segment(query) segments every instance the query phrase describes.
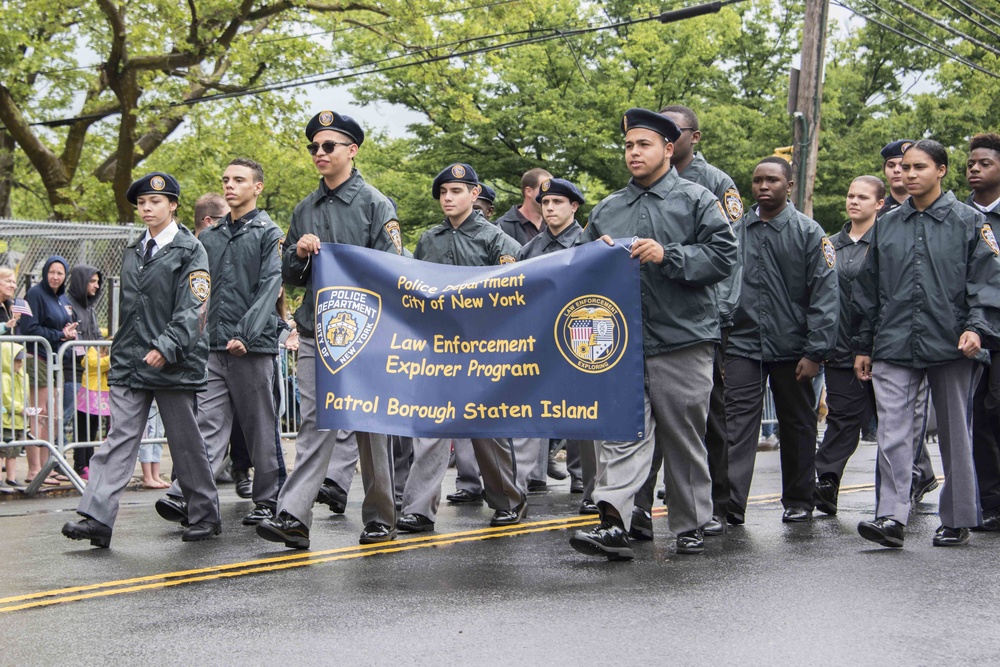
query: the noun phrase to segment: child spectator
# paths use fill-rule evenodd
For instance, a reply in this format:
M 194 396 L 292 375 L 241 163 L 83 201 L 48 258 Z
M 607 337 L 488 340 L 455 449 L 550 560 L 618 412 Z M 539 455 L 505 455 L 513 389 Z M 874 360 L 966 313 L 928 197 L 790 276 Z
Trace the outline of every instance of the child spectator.
M 76 397 L 77 425 L 79 429 L 76 440 L 90 442 L 99 442 L 103 439 L 101 426 L 102 418 L 110 415 L 109 399 L 110 395 L 107 380 L 107 373 L 110 366 L 110 348 L 94 346 L 87 349 L 86 356 L 80 360 L 83 373 Z M 76 471 L 84 479 L 89 479 L 89 466 L 85 465 Z
M 23 345 L 16 343 L 5 343 L 0 346 L 0 353 L 2 369 L 2 404 L 3 408 L 2 425 L 3 442 L 7 443 L 17 440 L 35 439 L 27 429 L 25 415 L 31 416 L 38 413 L 36 409 L 27 405 L 26 401 L 28 380 L 24 367 L 26 355 Z M 16 466 L 21 446 L 8 446 L 0 448 L 5 459 L 6 475 L 6 486 L 21 489 L 26 488 L 16 480 Z
M 160 476 L 160 464 L 163 445 L 159 443 L 150 443 L 140 445 L 138 458 L 142 469 L 143 476 L 142 487 L 148 489 L 165 489 L 170 488 L 170 484 L 164 481 Z M 151 439 L 164 437 L 165 432 L 157 403 L 154 399 L 150 409 L 145 432 L 145 438 Z

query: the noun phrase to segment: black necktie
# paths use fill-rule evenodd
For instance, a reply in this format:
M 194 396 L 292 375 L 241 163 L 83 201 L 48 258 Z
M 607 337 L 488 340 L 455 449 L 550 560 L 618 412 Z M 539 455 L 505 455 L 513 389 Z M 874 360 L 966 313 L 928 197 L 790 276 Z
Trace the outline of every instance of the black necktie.
M 153 250 L 155 246 L 155 241 L 153 238 L 149 238 L 146 243 L 145 250 L 143 257 L 143 264 L 147 263 L 151 258 L 153 254 Z

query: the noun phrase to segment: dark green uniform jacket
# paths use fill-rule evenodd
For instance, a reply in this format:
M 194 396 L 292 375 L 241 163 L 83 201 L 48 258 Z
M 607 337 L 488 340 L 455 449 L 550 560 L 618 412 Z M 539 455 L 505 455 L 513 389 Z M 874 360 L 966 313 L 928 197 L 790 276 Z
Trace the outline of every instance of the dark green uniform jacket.
M 958 201 L 949 191 L 923 212 L 914 209 L 911 198 L 877 220 L 866 263 L 855 287 L 853 305 L 860 318 L 860 327 L 853 340 L 854 353 L 906 367 L 923 368 L 964 358 L 957 345 L 961 335 L 966 330 L 979 333 L 984 348 L 998 349 L 996 327 L 1000 314 L 1000 248 L 982 213 Z
M 826 365 L 836 368 L 853 368 L 854 357 L 851 341 L 852 333 L 858 329 L 859 322 L 852 314 L 853 291 L 856 279 L 864 265 L 874 231 L 874 225 L 856 242 L 850 236 L 851 224 L 849 220 L 844 226 L 843 230 L 832 236 L 831 241 L 836 251 L 836 268 L 840 293 L 840 313 L 836 348 L 827 360 Z
M 142 236 L 124 250 L 121 272 L 121 303 L 120 326 L 115 334 L 111 349 L 111 363 L 108 375 L 108 384 L 147 390 L 159 389 L 202 390 L 207 382 L 208 337 L 206 329 L 211 283 L 206 252 L 200 242 L 184 226 L 180 226 L 171 242 L 159 250 L 144 266 L 142 260 Z M 166 359 L 166 365 L 159 370 L 148 365 L 142 360 L 151 349 L 157 349 Z
M 240 340 L 249 352 L 277 354 L 277 320 L 274 316 L 276 303 L 281 284 L 281 230 L 264 211 L 260 211 L 253 219 L 241 225 L 234 235 L 228 217 L 218 224 L 203 231 L 199 238 L 206 250 L 213 282 L 213 293 L 209 313 L 209 349 L 224 351 L 229 340 Z
M 515 240 L 518 244 L 522 246 L 542 232 L 545 228 L 544 220 L 541 224 L 541 229 L 536 229 L 532 223 L 520 213 L 518 205 L 515 205 L 494 222 L 502 231 Z
M 553 236 L 548 227 L 544 228 L 541 233 L 530 241 L 519 250 L 517 256 L 518 261 L 529 259 L 573 247 L 576 243 L 583 230 L 579 223 L 575 220 L 557 236 Z
M 300 335 L 314 336 L 315 324 L 315 297 L 312 284 L 311 271 L 312 256 L 301 259 L 296 252 L 296 244 L 303 235 L 311 233 L 319 237 L 322 242 L 347 244 L 402 254 L 401 230 L 391 203 L 381 192 L 366 183 L 358 171 L 354 170 L 350 178 L 331 192 L 321 179 L 319 188 L 299 203 L 294 210 L 288 232 L 284 241 L 281 272 L 284 282 L 293 286 L 305 286 L 306 293 L 294 316 Z
M 728 220 L 733 224 L 739 221 L 744 213 L 742 200 L 734 182 L 728 174 L 707 162 L 701 153 L 695 153 L 691 163 L 678 175 L 684 179 L 696 183 L 710 190 L 719 201 Z M 739 300 L 742 281 L 742 266 L 738 263 L 731 274 L 715 286 L 720 317 L 720 325 L 725 328 L 731 327 L 734 313 Z
M 761 221 L 756 210 L 747 212 L 737 226 L 744 273 L 742 291 L 728 343 L 727 354 L 767 362 L 796 361 L 803 357 L 822 363 L 835 348 L 839 316 L 839 291 L 837 283 L 835 250 L 818 223 L 802 214 L 789 202 L 783 211 L 770 221 Z
M 416 259 L 442 264 L 460 266 L 489 266 L 514 262 L 520 245 L 477 212 L 473 210 L 456 230 L 447 219 L 442 223 L 424 232 L 417 244 L 414 253 Z
M 664 258 L 660 264 L 646 263 L 640 269 L 644 353 L 649 357 L 704 342 L 720 341 L 719 317 L 713 286 L 731 273 L 737 261 L 737 248 L 733 232 L 713 194 L 703 187 L 680 178 L 672 167 L 663 178 L 646 190 L 631 180 L 626 188 L 610 195 L 595 206 L 579 242 L 589 242 L 606 235 L 614 239 L 629 238 L 652 238 L 664 247 Z

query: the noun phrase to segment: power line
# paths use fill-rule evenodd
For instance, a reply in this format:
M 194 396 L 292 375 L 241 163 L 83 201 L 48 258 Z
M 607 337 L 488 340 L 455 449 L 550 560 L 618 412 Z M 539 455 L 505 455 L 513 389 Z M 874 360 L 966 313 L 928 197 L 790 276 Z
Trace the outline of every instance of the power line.
M 430 57 L 415 61 L 317 79 L 305 82 L 300 81 L 271 84 L 251 89 L 223 93 L 165 104 L 160 107 L 166 109 L 191 106 L 202 103 L 279 91 L 319 83 L 335 83 L 360 77 L 475 55 L 549 41 L 652 21 L 667 23 L 719 11 L 722 7 L 737 3 L 744 0 L 717 0 L 712 2 L 638 18 L 629 18 L 617 22 L 566 30 L 552 28 L 544 30 L 546 34 Z M 39 126 L 58 127 L 85 120 L 98 120 L 121 113 L 117 110 L 109 114 L 94 114 L 30 123 L 29 126 Z
M 1000 49 L 999 49 L 961 31 L 941 21 L 903 0 L 889 0 L 901 6 L 931 23 L 951 33 L 956 36 L 966 40 L 977 46 L 1000 56 Z
M 974 13 L 994 24 L 1000 27 L 1000 22 L 996 15 L 991 15 L 991 13 L 985 9 L 976 7 L 964 0 L 959 0 L 960 3 Z
M 975 19 L 959 9 L 951 5 L 945 0 L 939 0 L 940 2 L 954 13 L 962 17 L 986 33 L 1000 41 L 1000 34 L 996 33 L 979 22 Z
M 927 49 L 934 51 L 947 58 L 961 63 L 971 68 L 994 78 L 1000 79 L 1000 74 L 995 73 L 951 51 L 936 44 L 922 41 L 868 15 L 853 7 L 846 4 L 841 0 L 832 0 L 835 4 L 872 23 L 909 41 Z M 913 32 L 920 32 L 868 0 L 864 0 Z

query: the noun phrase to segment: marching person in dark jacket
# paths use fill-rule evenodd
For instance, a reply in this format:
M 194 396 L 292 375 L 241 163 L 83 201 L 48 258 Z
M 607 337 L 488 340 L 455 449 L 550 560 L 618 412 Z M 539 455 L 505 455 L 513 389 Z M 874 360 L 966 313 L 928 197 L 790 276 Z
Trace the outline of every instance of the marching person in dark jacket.
M 848 221 L 842 230 L 830 238 L 836 253 L 836 268 L 840 293 L 840 315 L 836 347 L 825 363 L 828 411 L 826 432 L 816 454 L 816 508 L 827 514 L 836 515 L 840 481 L 849 458 L 856 451 L 862 429 L 870 422 L 875 408 L 871 383 L 859 381 L 854 372 L 854 357 L 851 345 L 851 337 L 853 330 L 851 308 L 854 283 L 865 262 L 878 211 L 883 206 L 886 189 L 882 181 L 875 176 L 860 176 L 851 183 L 846 202 Z
M 811 521 L 814 502 L 817 419 L 812 381 L 836 343 L 839 309 L 835 249 L 819 224 L 797 211 L 787 198 L 792 184 L 791 166 L 782 158 L 773 157 L 762 160 L 753 171 L 752 188 L 757 207 L 746 213 L 737 227 L 743 271 L 742 290 L 726 352 L 725 381 L 731 496 L 728 523 L 743 524 L 753 475 L 766 381 L 770 380 L 781 436 L 783 522 Z
M 982 514 L 981 530 L 1000 531 L 1000 351 L 991 351 L 991 364 L 984 368 L 983 377 L 974 395 L 973 408 L 973 450 Z M 983 213 L 991 230 L 1000 229 L 1000 135 L 992 132 L 973 136 L 969 143 L 970 153 L 966 167 L 966 177 L 972 191 L 965 203 Z
M 311 263 L 323 243 L 344 243 L 403 255 L 401 231 L 395 210 L 387 197 L 366 182 L 353 165 L 353 160 L 364 140 L 364 132 L 359 124 L 348 116 L 325 110 L 314 116 L 306 126 L 307 148 L 321 177 L 319 187 L 296 206 L 283 244 L 282 277 L 286 284 L 305 287 L 305 295 L 294 317 L 301 340 L 297 368 L 301 407 L 301 422 L 297 437 L 295 466 L 280 491 L 275 518 L 262 520 L 257 526 L 257 534 L 267 540 L 284 543 L 289 548 L 308 548 L 313 505 L 323 484 L 337 435 L 337 431 L 317 431 L 316 426 L 316 389 L 315 366 L 316 351 L 315 296 Z M 356 432 L 365 496 L 362 506 L 362 519 L 366 525 L 358 541 L 364 544 L 393 540 L 396 536 L 391 452 L 386 435 Z
M 77 340 L 96 341 L 102 338 L 97 316 L 96 306 L 104 290 L 104 275 L 98 268 L 85 264 L 78 264 L 72 268 L 68 287 L 63 297 L 64 301 L 70 308 L 73 321 L 77 323 Z M 73 349 L 74 354 L 67 354 L 64 359 L 64 393 L 63 397 L 64 427 L 70 440 L 95 440 L 99 433 L 100 418 L 96 416 L 77 412 L 77 393 L 85 372 L 82 362 L 86 355 L 87 348 L 78 347 Z M 89 447 L 73 448 L 74 470 L 85 479 L 89 477 L 87 469 L 95 448 Z
M 241 431 L 246 440 L 255 472 L 252 491 L 255 507 L 243 520 L 243 525 L 255 525 L 265 518 L 272 518 L 279 490 L 279 475 L 277 413 L 273 392 L 274 358 L 278 351 L 277 318 L 274 311 L 281 285 L 280 248 L 282 232 L 266 213 L 257 209 L 257 199 L 264 187 L 262 166 L 248 158 L 235 158 L 227 167 L 221 180 L 230 212 L 217 224 L 202 231 L 198 238 L 206 250 L 210 272 L 214 279 L 208 318 L 209 348 L 207 389 L 198 396 L 198 424 L 207 446 L 214 478 L 222 472 L 236 416 Z M 177 481 L 156 504 L 157 512 L 167 520 L 182 522 L 187 521 L 187 510 Z
M 905 151 L 902 164 L 910 199 L 877 221 L 866 264 L 855 287 L 854 306 L 862 320 L 852 344 L 856 353 L 855 370 L 861 380 L 873 380 L 879 412 L 876 520 L 859 522 L 858 531 L 864 538 L 888 547 L 901 547 L 911 504 L 910 491 L 915 419 L 913 404 L 917 390 L 926 377 L 937 416 L 939 440 L 945 479 L 940 493 L 939 512 L 941 523 L 932 542 L 936 546 L 959 546 L 969 542 L 968 528 L 979 525 L 980 519 L 969 422 L 972 396 L 981 375 L 981 365 L 988 357 L 982 347 L 997 348 L 996 323 L 1000 320 L 1000 246 L 981 212 L 958 202 L 952 193 L 943 193 L 941 183 L 948 170 L 947 152 L 938 142 L 921 139 Z
M 494 222 L 502 231 L 522 246 L 539 234 L 545 224 L 540 207 L 536 199 L 541 183 L 553 177 L 546 170 L 539 168 L 533 168 L 524 173 L 521 178 L 520 186 L 524 201 L 519 205 L 515 205 Z M 488 220 L 492 216 L 485 216 Z
M 205 389 L 207 378 L 208 335 L 205 329 L 211 286 L 206 252 L 194 235 L 174 220 L 181 187 L 171 175 L 155 171 L 132 183 L 125 197 L 136 206 L 148 231 L 125 250 L 121 270 L 121 323 L 112 344 L 108 383 L 110 388 L 111 430 L 91 461 L 90 481 L 76 510 L 84 519 L 65 524 L 61 532 L 70 539 L 89 540 L 93 546 L 109 547 L 121 495 L 132 476 L 152 401 L 156 400 L 173 454 L 174 469 L 186 502 L 189 526 L 182 535 L 184 541 L 205 540 L 221 533 L 219 502 L 206 447 L 196 420 L 196 392 Z
M 579 552 L 617 560 L 633 558 L 628 532 L 633 518 L 634 497 L 648 478 L 654 448 L 660 448 L 665 462 L 669 527 L 676 536 L 677 554 L 704 553 L 703 527 L 712 520 L 711 481 L 704 439 L 711 391 L 714 350 L 721 337 L 715 285 L 730 275 L 737 261 L 737 248 L 732 229 L 714 195 L 708 189 L 679 177 L 670 160 L 682 131 L 672 119 L 648 110 L 635 108 L 626 111 L 620 126 L 625 139 L 624 156 L 631 178 L 627 187 L 605 198 L 593 210 L 580 242 L 638 237 L 631 245 L 631 256 L 640 260 L 645 385 L 643 434 L 634 442 L 599 441 L 600 467 L 593 499 L 601 513 L 601 526 L 589 531 L 577 531 L 569 542 Z
M 35 367 L 27 366 L 27 376 L 37 381 L 37 392 L 32 397 L 32 404 L 43 408 L 47 406 L 49 392 L 53 389 L 48 387 L 49 351 L 54 356 L 62 344 L 76 338 L 77 323 L 73 322 L 70 310 L 62 303 L 61 298 L 65 291 L 69 268 L 66 260 L 60 256 L 52 256 L 45 263 L 42 270 L 42 280 L 29 289 L 25 296 L 25 300 L 31 311 L 31 315 L 24 315 L 18 328 L 20 335 L 43 337 L 48 342 L 51 349 L 47 352 L 41 345 L 26 343 L 27 351 L 33 357 L 29 361 Z M 48 449 L 29 445 L 26 449 L 28 461 L 28 471 L 26 481 L 31 482 L 48 460 Z M 48 418 L 37 417 L 31 430 L 42 440 L 54 442 L 57 435 L 48 433 Z M 45 483 L 59 483 L 56 479 L 50 477 Z M 55 410 L 63 410 L 62 406 L 56 405 Z

